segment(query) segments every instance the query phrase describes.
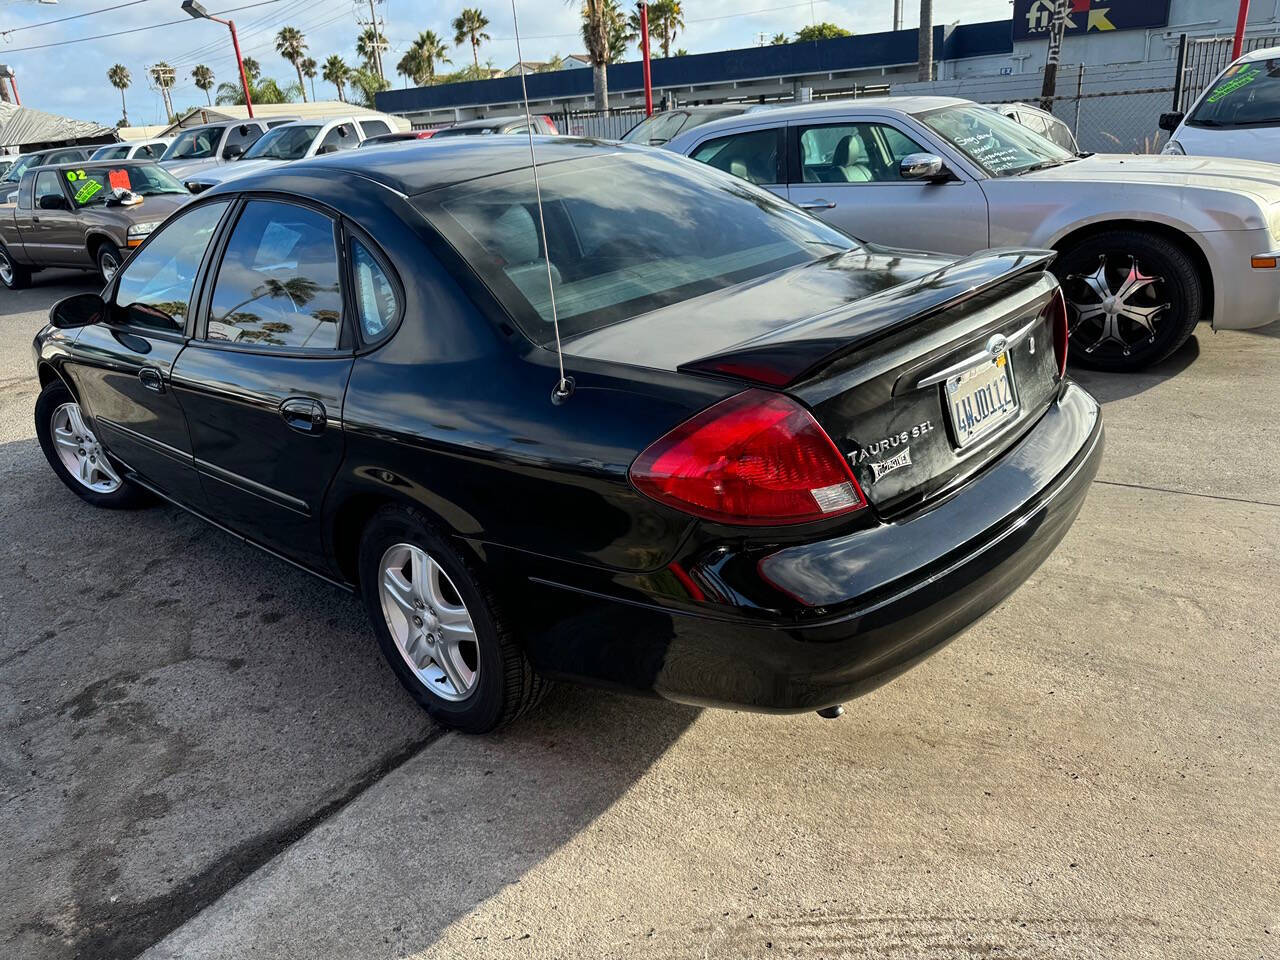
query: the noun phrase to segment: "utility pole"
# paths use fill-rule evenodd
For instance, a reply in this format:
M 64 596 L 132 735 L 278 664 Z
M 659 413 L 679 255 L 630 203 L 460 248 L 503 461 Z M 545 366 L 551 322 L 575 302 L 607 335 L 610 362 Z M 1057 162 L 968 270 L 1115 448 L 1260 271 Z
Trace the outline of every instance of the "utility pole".
M 928 82 L 933 80 L 933 43 L 932 0 L 920 0 L 920 23 L 918 33 L 918 51 L 919 67 L 918 80 L 922 82 Z
M 903 16 L 902 9 L 902 0 L 894 0 L 893 11 L 892 30 L 897 31 L 902 30 L 902 20 Z
M 1050 25 L 1047 56 L 1043 79 L 1041 98 L 1039 106 L 1042 110 L 1051 111 L 1056 88 L 1057 71 L 1061 55 L 1061 51 L 1070 0 L 1057 0 Z
M 357 23 L 362 26 L 369 26 L 373 29 L 374 43 L 374 66 L 380 78 L 385 79 L 381 48 L 381 34 L 375 7 L 375 0 L 368 0 L 370 20 L 366 23 L 357 16 Z
M 1249 0 L 1240 0 L 1236 30 L 1233 39 L 1232 60 L 1238 59 L 1242 54 L 1243 42 L 1246 29 L 1249 10 Z

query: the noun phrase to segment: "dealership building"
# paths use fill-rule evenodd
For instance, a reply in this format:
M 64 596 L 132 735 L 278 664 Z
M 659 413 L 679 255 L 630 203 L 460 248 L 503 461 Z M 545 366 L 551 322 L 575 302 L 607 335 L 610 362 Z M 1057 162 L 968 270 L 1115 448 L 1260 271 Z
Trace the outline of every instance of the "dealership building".
M 917 29 L 905 29 L 813 42 L 747 48 L 652 60 L 652 79 L 656 102 L 701 103 L 788 100 L 807 97 L 848 96 L 900 88 L 917 80 Z M 1221 60 L 1237 21 L 1238 0 L 1071 0 L 1062 64 L 1107 70 L 1149 68 L 1168 80 L 1183 35 Z M 934 27 L 935 75 L 942 91 L 988 99 L 963 89 L 980 78 L 1007 78 L 1011 89 L 1026 90 L 1045 66 L 1047 31 L 1055 0 L 1014 0 L 1011 19 Z M 406 117 L 416 128 L 522 111 L 520 76 L 386 91 L 376 95 L 378 110 Z M 593 109 L 591 71 L 584 68 L 525 75 L 533 111 L 554 114 Z M 638 60 L 608 66 L 611 108 L 634 108 L 643 104 L 642 66 Z M 1280 38 L 1280 3 L 1255 2 L 1247 25 L 1252 47 Z

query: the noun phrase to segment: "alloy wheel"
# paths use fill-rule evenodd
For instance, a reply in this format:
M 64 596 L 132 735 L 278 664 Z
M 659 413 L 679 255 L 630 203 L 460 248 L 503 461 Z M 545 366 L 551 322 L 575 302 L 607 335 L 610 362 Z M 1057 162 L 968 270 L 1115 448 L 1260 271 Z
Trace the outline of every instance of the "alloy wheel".
M 385 551 L 380 563 L 379 597 L 384 618 L 402 658 L 427 690 L 447 701 L 461 701 L 471 694 L 477 683 L 479 660 L 475 625 L 458 590 L 440 564 L 418 546 L 399 542 Z
M 73 401 L 57 406 L 51 417 L 51 432 L 55 449 L 61 462 L 70 474 L 85 488 L 96 493 L 111 494 L 121 487 L 122 480 L 108 459 L 96 438 L 85 422 L 78 404 Z
M 1164 299 L 1165 280 L 1162 276 L 1144 274 L 1136 257 L 1129 257 L 1127 266 L 1115 263 L 1105 253 L 1099 257 L 1098 267 L 1093 273 L 1068 275 L 1064 286 L 1068 304 L 1071 310 L 1070 333 L 1072 348 L 1090 354 L 1109 346 L 1127 358 L 1135 350 L 1155 342 L 1162 313 L 1172 305 Z
M 0 250 L 0 278 L 6 286 L 12 285 L 14 278 L 14 268 L 6 252 Z

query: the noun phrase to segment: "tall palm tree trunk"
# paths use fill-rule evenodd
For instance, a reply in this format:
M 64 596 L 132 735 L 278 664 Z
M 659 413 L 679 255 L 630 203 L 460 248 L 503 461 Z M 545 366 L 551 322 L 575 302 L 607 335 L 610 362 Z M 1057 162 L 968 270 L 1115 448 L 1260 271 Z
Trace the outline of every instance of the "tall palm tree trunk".
M 294 63 L 298 78 L 303 101 L 307 103 L 307 97 L 306 82 L 303 76 L 300 64 L 300 60 L 295 60 Z
M 122 110 L 122 118 L 126 127 L 130 124 L 128 122 L 127 107 L 125 100 L 125 92 L 124 88 L 121 88 Z
M 473 35 L 471 44 L 473 48 L 473 62 L 476 69 L 478 72 L 478 44 L 474 35 Z
M 921 0 L 920 7 L 920 24 L 918 34 L 918 57 L 919 63 L 918 80 L 922 82 L 933 81 L 933 19 L 932 0 Z
M 607 65 L 597 65 L 593 65 L 593 92 L 594 102 L 597 110 L 608 110 L 608 94 Z

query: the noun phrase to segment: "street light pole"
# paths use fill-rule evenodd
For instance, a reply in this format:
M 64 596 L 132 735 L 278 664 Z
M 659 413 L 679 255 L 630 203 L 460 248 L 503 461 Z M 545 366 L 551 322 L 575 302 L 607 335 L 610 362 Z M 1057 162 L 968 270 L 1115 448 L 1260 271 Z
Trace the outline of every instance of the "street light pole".
M 206 9 L 196 0 L 183 0 L 181 6 L 182 10 L 192 17 L 198 19 L 206 19 L 225 25 L 229 28 L 242 84 L 242 89 L 249 118 L 254 118 L 254 113 L 250 89 L 240 50 L 236 29 L 233 21 L 219 18 L 208 13 Z
M 1249 0 L 1240 0 L 1237 24 L 1233 42 L 1232 61 L 1238 59 L 1242 54 L 1243 42 L 1247 23 L 1249 8 Z

